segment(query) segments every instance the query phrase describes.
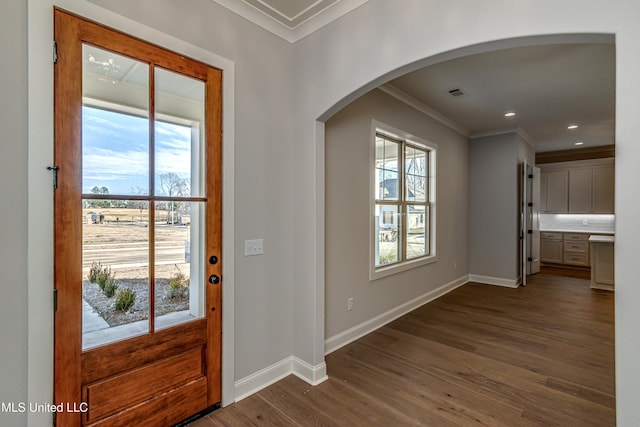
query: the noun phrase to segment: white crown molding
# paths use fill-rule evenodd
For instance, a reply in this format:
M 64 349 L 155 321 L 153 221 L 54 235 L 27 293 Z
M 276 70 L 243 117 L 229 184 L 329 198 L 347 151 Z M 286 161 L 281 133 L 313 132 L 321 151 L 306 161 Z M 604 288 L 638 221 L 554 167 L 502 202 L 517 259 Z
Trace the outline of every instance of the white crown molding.
M 506 128 L 496 129 L 474 133 L 469 136 L 471 140 L 472 139 L 501 135 L 508 134 L 516 134 L 520 137 L 533 148 L 535 149 L 536 145 L 536 141 L 521 127 L 516 128 Z
M 293 43 L 320 29 L 321 28 L 366 3 L 371 0 L 339 0 L 328 7 L 307 19 L 296 26 L 292 29 L 293 35 Z
M 318 6 L 325 1 L 332 1 L 330 0 L 317 0 L 306 8 L 299 12 L 293 16 L 289 16 L 283 13 L 278 9 L 273 7 L 269 4 L 263 0 L 253 0 L 260 4 L 265 8 L 272 11 L 276 15 L 282 17 L 282 19 L 275 18 L 279 21 L 285 20 L 289 23 L 288 27 L 294 27 L 293 22 L 302 16 L 306 13 Z M 332 4 L 330 4 L 322 7 L 325 8 Z M 245 0 L 243 1 L 247 2 L 250 0 Z M 340 0 L 332 0 L 335 2 Z
M 485 137 L 502 135 L 509 134 L 518 134 L 518 128 L 501 128 L 499 129 L 493 129 L 485 131 L 476 132 L 470 135 L 470 139 L 484 138 Z
M 535 140 L 521 127 L 518 127 L 516 131 L 517 134 L 535 150 L 537 144 Z
M 293 44 L 293 37 L 292 30 L 279 21 L 253 6 L 243 1 L 235 0 L 211 0 L 270 32 L 283 39 Z
M 331 4 L 326 8 L 311 16 L 305 20 L 297 24 L 293 24 L 295 18 L 289 18 L 276 11 L 278 15 L 283 17 L 287 23 L 280 20 L 244 1 L 234 0 L 211 0 L 216 3 L 241 16 L 264 29 L 289 42 L 294 43 L 371 0 L 339 0 Z
M 470 137 L 470 131 L 437 111 L 426 105 L 412 96 L 389 83 L 387 83 L 378 87 L 379 90 L 389 95 L 422 113 L 441 123 L 466 137 Z

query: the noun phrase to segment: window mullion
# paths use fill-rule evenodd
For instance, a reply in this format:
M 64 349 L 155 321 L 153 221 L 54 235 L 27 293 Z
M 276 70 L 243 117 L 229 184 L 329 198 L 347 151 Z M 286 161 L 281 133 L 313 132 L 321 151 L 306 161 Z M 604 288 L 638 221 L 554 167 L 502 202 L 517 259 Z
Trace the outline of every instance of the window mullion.
M 149 289 L 148 293 L 149 325 L 149 331 L 154 334 L 155 331 L 155 266 L 156 262 L 155 255 L 156 238 L 155 233 L 155 216 L 156 204 L 155 197 L 156 193 L 155 184 L 155 120 L 156 116 L 155 111 L 155 64 L 150 64 L 149 69 L 149 167 L 149 195 L 150 199 L 149 204 L 150 208 L 149 221 L 149 262 L 148 273 L 149 281 L 148 285 Z
M 400 222 L 401 228 L 398 233 L 399 242 L 401 249 L 401 257 L 400 262 L 406 261 L 407 257 L 407 250 L 406 245 L 407 240 L 406 235 L 407 231 L 406 224 L 407 226 L 406 217 L 407 210 L 406 199 L 406 181 L 405 158 L 406 144 L 402 141 L 400 144 L 400 159 L 398 167 L 399 171 L 399 175 L 400 189 L 398 196 Z

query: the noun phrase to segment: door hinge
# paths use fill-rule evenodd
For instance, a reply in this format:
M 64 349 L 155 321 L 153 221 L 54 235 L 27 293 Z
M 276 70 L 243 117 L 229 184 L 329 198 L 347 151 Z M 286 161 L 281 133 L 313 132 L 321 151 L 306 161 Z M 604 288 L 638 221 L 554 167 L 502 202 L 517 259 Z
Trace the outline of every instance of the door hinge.
M 53 412 L 52 417 L 52 426 L 55 427 L 56 427 L 57 421 L 57 412 Z
M 59 167 L 56 165 L 52 166 L 48 166 L 47 169 L 48 170 L 53 172 L 53 187 L 54 191 L 56 188 L 57 190 L 58 174 Z
M 53 44 L 53 64 L 56 64 L 57 62 L 58 57 L 57 52 L 57 43 L 54 39 Z
M 53 308 L 54 312 L 57 311 L 58 300 L 57 295 L 58 297 L 57 290 L 58 289 L 53 289 Z

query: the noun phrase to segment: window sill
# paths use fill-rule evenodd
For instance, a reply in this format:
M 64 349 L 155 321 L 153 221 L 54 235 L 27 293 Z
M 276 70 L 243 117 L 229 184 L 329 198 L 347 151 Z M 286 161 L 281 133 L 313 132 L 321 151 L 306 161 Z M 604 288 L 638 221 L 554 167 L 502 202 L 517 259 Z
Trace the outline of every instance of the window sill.
M 433 255 L 431 256 L 423 257 L 416 259 L 402 262 L 391 265 L 374 268 L 370 269 L 370 281 L 374 281 L 386 277 L 402 272 L 433 263 L 437 261 L 437 255 Z

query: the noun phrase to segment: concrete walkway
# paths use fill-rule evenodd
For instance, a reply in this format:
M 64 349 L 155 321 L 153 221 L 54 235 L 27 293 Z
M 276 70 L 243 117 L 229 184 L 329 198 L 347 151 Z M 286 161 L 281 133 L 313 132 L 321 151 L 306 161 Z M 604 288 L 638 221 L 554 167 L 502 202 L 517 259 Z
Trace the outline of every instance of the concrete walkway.
M 83 299 L 82 303 L 83 312 L 82 310 L 83 333 L 88 333 L 104 329 L 109 328 L 109 325 L 91 305 Z
M 105 344 L 144 334 L 149 331 L 149 324 L 148 320 L 142 320 L 130 323 L 112 327 L 94 310 L 92 306 L 83 299 L 83 327 L 82 346 L 83 350 Z M 188 309 L 171 313 L 157 317 L 155 321 L 156 329 L 162 329 L 192 320 L 197 318 L 190 314 Z

